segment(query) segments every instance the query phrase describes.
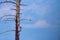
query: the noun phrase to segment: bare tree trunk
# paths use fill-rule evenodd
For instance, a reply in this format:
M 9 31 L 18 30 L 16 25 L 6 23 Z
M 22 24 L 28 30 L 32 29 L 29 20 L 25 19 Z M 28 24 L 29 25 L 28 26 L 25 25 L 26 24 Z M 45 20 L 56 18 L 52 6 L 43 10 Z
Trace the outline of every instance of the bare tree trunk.
M 19 40 L 19 33 L 20 21 L 20 0 L 16 0 L 16 29 L 15 36 L 15 40 Z

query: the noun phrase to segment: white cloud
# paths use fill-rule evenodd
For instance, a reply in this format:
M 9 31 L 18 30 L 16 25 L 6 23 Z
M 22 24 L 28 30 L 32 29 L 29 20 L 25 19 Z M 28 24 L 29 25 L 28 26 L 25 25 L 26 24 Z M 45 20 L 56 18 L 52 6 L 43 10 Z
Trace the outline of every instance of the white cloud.
M 43 15 L 50 12 L 51 10 L 51 9 L 50 5 L 38 5 L 34 3 L 26 7 L 21 7 L 23 10 L 23 12 L 30 10 L 39 15 Z
M 33 25 L 38 26 L 44 27 L 45 26 L 49 26 L 49 24 L 44 20 L 40 20 Z
M 51 11 L 51 7 L 48 5 L 38 5 L 34 3 L 30 5 L 29 5 L 25 7 L 26 6 L 24 6 L 20 8 L 24 10 L 21 10 L 21 13 L 26 12 L 29 10 L 30 10 L 35 13 L 39 15 L 43 15 L 50 12 Z M 15 11 L 10 10 L 10 8 L 14 8 L 16 7 L 8 6 L 5 4 L 0 10 L 0 16 L 6 14 L 15 14 Z
M 46 28 L 52 26 L 49 24 L 44 20 L 40 20 L 35 23 L 33 24 L 22 24 L 21 23 L 22 27 L 29 28 Z
M 10 11 L 11 7 L 10 6 L 4 5 L 4 6 L 0 8 L 0 17 L 4 16 L 5 15 L 11 14 L 14 15 L 15 13 L 15 11 L 11 10 Z

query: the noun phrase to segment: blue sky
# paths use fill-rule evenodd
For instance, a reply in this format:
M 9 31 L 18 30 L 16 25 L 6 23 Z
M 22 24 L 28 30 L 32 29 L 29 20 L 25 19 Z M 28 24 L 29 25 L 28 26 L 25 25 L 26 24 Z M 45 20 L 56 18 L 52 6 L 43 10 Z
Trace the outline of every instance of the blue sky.
M 21 15 L 21 19 L 24 18 L 28 19 L 29 18 L 33 19 L 32 20 L 32 21 L 25 20 L 21 20 L 22 31 L 21 32 L 21 40 L 59 40 L 60 38 L 60 33 L 59 35 L 60 31 L 60 0 L 37 0 L 39 1 L 35 0 L 22 0 L 21 2 L 22 4 L 26 4 L 28 6 L 21 6 L 21 9 L 23 10 L 20 10 L 22 14 Z M 9 4 L 4 3 L 6 4 L 0 5 L 0 17 L 2 17 L 4 15 L 9 15 L 7 14 L 15 15 L 15 11 L 9 9 L 16 8 L 13 6 L 16 6 L 12 4 L 12 6 L 9 2 Z M 7 18 L 5 16 L 4 18 L 0 20 L 0 32 L 5 32 L 3 31 L 15 29 L 15 22 L 13 21 L 14 22 L 9 21 L 11 22 L 2 21 Z M 9 33 L 1 34 L 0 36 L 0 40 L 14 40 L 15 38 L 15 33 L 13 32 L 7 32 Z M 0 0 L 0 1 L 4 1 L 5 0 Z

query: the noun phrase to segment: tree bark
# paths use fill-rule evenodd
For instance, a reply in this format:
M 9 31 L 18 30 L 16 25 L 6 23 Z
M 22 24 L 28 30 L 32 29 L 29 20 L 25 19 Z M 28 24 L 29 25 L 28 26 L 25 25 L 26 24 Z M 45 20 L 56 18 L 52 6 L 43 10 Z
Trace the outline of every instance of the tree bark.
M 20 21 L 20 0 L 16 0 L 16 27 L 15 36 L 15 40 L 19 40 L 20 37 L 19 36 L 20 34 L 19 33 Z

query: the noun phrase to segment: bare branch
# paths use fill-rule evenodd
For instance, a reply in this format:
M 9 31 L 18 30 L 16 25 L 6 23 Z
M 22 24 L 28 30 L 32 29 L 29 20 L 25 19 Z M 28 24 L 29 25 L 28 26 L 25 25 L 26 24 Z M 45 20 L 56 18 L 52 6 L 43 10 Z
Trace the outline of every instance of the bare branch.
M 22 14 L 21 12 L 20 14 Z
M 0 33 L 0 35 L 8 32 L 14 31 L 16 30 L 10 30 Z
M 31 18 L 26 18 L 28 19 L 24 18 L 20 20 L 25 20 L 32 21 Z
M 19 5 L 23 6 L 27 6 L 28 5 L 22 4 Z
M 8 14 L 10 15 L 5 15 L 1 17 L 0 16 L 0 21 L 3 17 L 8 16 L 16 16 L 14 15 Z
M 17 31 L 15 30 L 10 30 L 0 33 L 0 35 L 8 32 Z M 22 29 L 22 28 L 20 25 L 19 30 L 20 33 Z
M 7 18 L 3 21 L 15 21 L 15 18 Z
M 15 9 L 10 9 L 13 10 L 18 11 Z M 19 9 L 22 10 L 24 9 Z
M 16 5 L 16 3 L 11 1 L 3 1 L 5 2 L 0 2 L 0 4 L 5 3 L 12 3 Z
M 10 9 L 13 10 L 17 10 L 15 9 Z
M 12 21 L 16 21 L 14 20 L 5 20 L 3 21 L 8 21 L 8 22 Z

